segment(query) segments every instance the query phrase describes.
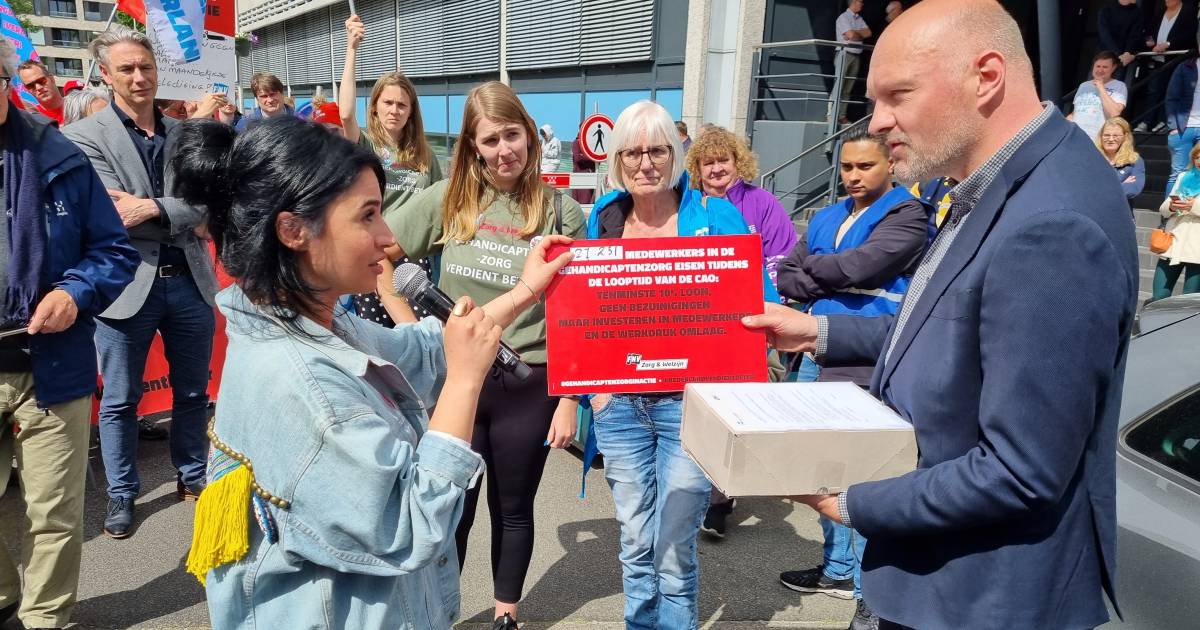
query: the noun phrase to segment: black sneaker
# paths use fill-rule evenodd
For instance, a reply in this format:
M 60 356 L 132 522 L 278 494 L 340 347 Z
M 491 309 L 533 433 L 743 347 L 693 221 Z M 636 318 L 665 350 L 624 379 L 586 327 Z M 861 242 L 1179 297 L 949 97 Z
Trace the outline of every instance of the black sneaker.
M 858 599 L 855 613 L 848 630 L 879 630 L 880 621 L 878 616 L 868 607 L 863 599 Z
M 169 435 L 168 430 L 158 427 L 155 423 L 148 419 L 140 416 L 137 421 L 139 439 L 151 441 L 157 441 L 166 439 Z
M 780 582 L 786 587 L 797 592 L 810 593 L 823 593 L 841 599 L 849 600 L 854 598 L 854 589 L 852 579 L 835 580 L 824 575 L 823 567 L 800 571 L 788 571 L 780 574 Z
M 493 623 L 492 630 L 518 630 L 519 626 L 509 613 L 505 613 L 502 617 L 496 618 Z
M 103 533 L 113 539 L 124 539 L 131 535 L 131 530 L 134 517 L 134 502 L 132 498 L 115 497 L 109 500 L 107 515 L 103 527 Z
M 700 529 L 710 536 L 719 539 L 724 539 L 726 531 L 728 511 L 719 508 L 721 506 L 710 506 L 707 511 Z

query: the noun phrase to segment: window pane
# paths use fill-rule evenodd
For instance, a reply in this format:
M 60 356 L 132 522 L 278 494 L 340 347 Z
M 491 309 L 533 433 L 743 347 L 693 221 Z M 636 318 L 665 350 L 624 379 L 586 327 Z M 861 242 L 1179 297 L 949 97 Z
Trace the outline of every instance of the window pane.
M 1196 390 L 1159 413 L 1136 426 L 1126 437 L 1126 444 L 1131 448 L 1155 461 L 1195 480 L 1200 481 L 1200 390 Z
M 49 12 L 50 16 L 61 17 L 76 17 L 76 10 L 74 2 L 70 2 L 65 0 L 49 0 Z

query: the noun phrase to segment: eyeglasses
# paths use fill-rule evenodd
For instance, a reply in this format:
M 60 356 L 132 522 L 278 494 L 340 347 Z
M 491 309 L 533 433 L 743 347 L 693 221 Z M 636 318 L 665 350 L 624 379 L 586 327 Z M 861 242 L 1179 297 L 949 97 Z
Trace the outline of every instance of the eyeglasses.
M 44 76 L 40 78 L 26 83 L 25 82 L 26 87 L 31 89 L 36 88 L 41 88 L 49 85 L 51 81 L 50 77 Z
M 625 167 L 632 168 L 638 167 L 642 162 L 642 155 L 648 155 L 652 165 L 660 166 L 666 163 L 670 158 L 672 154 L 672 148 L 668 145 L 657 145 L 644 150 L 634 149 L 629 149 L 619 152 L 622 163 Z

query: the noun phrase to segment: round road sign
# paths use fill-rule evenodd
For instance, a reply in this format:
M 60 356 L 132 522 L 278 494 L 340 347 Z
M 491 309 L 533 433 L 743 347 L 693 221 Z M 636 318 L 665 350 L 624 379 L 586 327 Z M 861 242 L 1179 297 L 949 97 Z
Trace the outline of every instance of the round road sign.
M 609 142 L 614 124 L 611 118 L 603 114 L 595 113 L 586 118 L 581 128 L 582 141 L 581 145 L 582 151 L 589 158 L 598 162 L 603 161 L 607 158 Z

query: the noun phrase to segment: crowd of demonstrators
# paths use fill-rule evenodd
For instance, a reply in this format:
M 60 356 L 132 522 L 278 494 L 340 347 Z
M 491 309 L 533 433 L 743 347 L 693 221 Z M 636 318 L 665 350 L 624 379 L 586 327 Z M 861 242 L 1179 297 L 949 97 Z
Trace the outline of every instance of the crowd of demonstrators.
M 443 178 L 441 167 L 424 133 L 424 125 L 416 89 L 412 82 L 400 72 L 386 73 L 376 80 L 368 99 L 366 109 L 367 125 L 364 131 L 357 122 L 355 76 L 358 50 L 365 38 L 365 26 L 356 14 L 346 20 L 347 43 L 342 79 L 338 99 L 343 133 L 348 140 L 365 148 L 378 157 L 386 177 L 383 213 L 385 218 L 392 218 L 419 193 Z M 376 290 L 354 295 L 354 308 L 359 315 L 388 327 L 403 321 L 415 321 L 417 316 L 427 315 L 417 307 L 407 304 L 390 285 L 395 261 L 400 264 L 412 261 L 396 247 L 390 251 Z M 431 261 L 420 258 L 415 261 L 428 271 Z
M 526 287 L 516 272 L 533 247 L 533 238 L 550 235 L 583 236 L 584 216 L 578 203 L 541 182 L 539 165 L 541 146 L 535 124 L 512 89 L 499 82 L 487 82 L 471 90 L 466 97 L 460 139 L 451 158 L 451 178 L 434 183 L 386 218 L 404 255 L 434 258 L 438 286 L 452 297 L 469 296 L 479 303 L 491 303 L 488 309 L 497 320 L 511 321 L 503 338 L 534 371 L 523 381 L 507 371 L 493 370 L 484 381 L 470 446 L 486 463 L 496 629 L 515 628 L 525 580 L 534 547 L 534 500 L 550 448 L 565 448 L 573 440 L 576 429 L 578 401 L 547 395 L 545 306 L 540 303 L 515 316 L 498 297 L 515 289 L 537 294 L 536 288 Z M 465 562 L 468 538 L 474 519 L 480 488 L 469 489 L 456 536 L 459 562 Z
M 766 315 L 748 320 L 779 350 L 799 351 L 797 380 L 850 381 L 881 395 L 914 423 L 924 459 L 918 471 L 894 480 L 853 486 L 843 495 L 800 498 L 819 512 L 825 547 L 820 566 L 779 575 L 786 588 L 858 600 L 851 629 L 958 626 L 953 620 L 1019 619 L 1043 626 L 1051 616 L 1045 568 L 1017 557 L 1023 531 L 1053 529 L 1034 544 L 1041 559 L 1084 557 L 1090 571 L 1069 584 L 1073 620 L 1098 621 L 1093 578 L 1111 570 L 1107 538 L 1080 552 L 1071 532 L 1084 530 L 1078 508 L 1106 466 L 1081 455 L 1069 470 L 1048 452 L 1096 442 L 1095 429 L 1060 427 L 1037 453 L 1012 447 L 1005 436 L 1049 412 L 1111 425 L 1109 408 L 1073 413 L 1082 384 L 1052 404 L 1027 374 L 977 351 L 1020 330 L 1053 355 L 1056 340 L 1084 334 L 1102 342 L 1090 351 L 1099 372 L 1119 364 L 1123 347 L 1088 326 L 1127 330 L 1121 282 L 1127 248 L 1105 247 L 1130 226 L 1112 222 L 1106 182 L 1071 188 L 1070 206 L 1095 222 L 1039 212 L 1047 198 L 1064 199 L 1061 150 L 1083 169 L 1102 170 L 1072 125 L 1038 105 L 1015 23 L 988 1 L 927 0 L 907 14 L 894 2 L 870 79 L 881 100 L 872 127 L 847 132 L 838 166 L 848 198 L 819 211 L 800 240 L 779 200 L 755 185 L 757 159 L 738 135 L 706 123 L 694 138 L 658 104 L 642 100 L 620 114 L 609 142 L 609 192 L 586 220 L 577 201 L 541 183 L 540 174 L 558 169 L 560 142 L 548 124 L 539 130 L 511 88 L 494 81 L 469 92 L 447 180 L 427 141 L 415 86 L 399 71 L 379 76 L 367 101 L 365 128 L 356 120 L 356 57 L 366 31 L 358 15 L 346 20 L 347 49 L 337 104 L 315 96 L 308 122 L 297 118 L 277 76 L 256 72 L 250 85 L 258 106 L 244 117 L 224 93 L 155 105 L 157 69 L 148 39 L 122 26 L 105 31 L 90 47 L 112 96 L 83 92 L 48 102 L 76 149 L 32 115 L 0 116 L 5 152 L 4 186 L 17 223 L 28 187 L 14 174 L 23 141 L 37 137 L 40 165 L 69 164 L 39 194 L 89 189 L 93 210 L 49 226 L 51 239 L 72 220 L 86 265 L 111 256 L 101 280 L 82 282 L 67 262 L 58 283 L 57 244 L 44 277 L 30 275 L 21 238 L 0 249 L 0 281 L 51 284 L 45 321 L 33 313 L 28 346 L 93 332 L 104 380 L 99 432 L 110 497 L 103 532 L 118 539 L 134 532 L 141 377 L 152 337 L 161 332 L 174 388 L 170 439 L 178 499 L 199 499 L 188 570 L 205 582 L 213 627 L 325 621 L 330 613 L 353 627 L 440 628 L 458 618 L 458 581 L 479 497 L 478 474 L 487 471 L 495 630 L 514 630 L 534 545 L 534 503 L 549 452 L 574 439 L 580 399 L 547 396 L 545 288 L 570 256 L 545 261 L 547 248 L 574 239 L 756 234 L 762 237 Z M 680 445 L 682 393 L 585 396 L 619 524 L 626 626 L 694 629 L 699 623 L 699 530 L 722 534 L 734 501 L 715 490 Z M 1182 274 L 1186 291 L 1200 291 L 1200 156 L 1186 136 L 1196 80 L 1194 60 L 1171 79 L 1166 120 L 1190 154 L 1161 209 L 1174 240 L 1155 271 L 1155 298 L 1168 294 Z M 1101 52 L 1076 96 L 1072 119 L 1094 142 L 1130 199 L 1144 187 L 1144 166 L 1122 113 L 1126 97 L 1117 53 Z M 52 560 L 28 563 L 20 607 L 25 626 L 65 626 L 78 580 L 78 534 L 51 550 L 34 525 L 30 537 Z M 448 323 L 439 325 L 395 293 L 390 275 L 410 255 L 431 270 L 438 286 L 458 302 Z M 80 437 L 72 434 L 68 462 L 37 456 L 54 479 L 80 489 L 44 499 L 64 516 L 53 525 L 76 532 L 81 521 Z M 1053 253 L 1109 271 L 1107 287 L 1052 278 L 1028 286 L 1029 265 Z M 215 420 L 205 413 L 215 305 L 227 316 L 229 345 Z M 999 564 L 992 587 L 1018 594 L 1023 607 L 985 613 L 965 587 L 965 575 Z M 1108 296 L 1106 311 L 1083 323 L 1050 303 L 1085 291 Z M 1000 418 L 980 392 L 1005 387 L 1031 391 L 1021 418 Z M 856 42 L 872 36 L 860 16 L 863 0 L 850 0 L 838 21 L 839 41 Z M 490 366 L 501 337 L 534 369 L 525 381 Z M 1031 486 L 1058 516 L 1031 516 L 1007 490 Z M 1180 3 L 1167 1 L 1154 48 L 1180 36 Z M 1012 321 L 982 325 L 982 296 L 1028 296 L 1003 302 Z M 27 461 L 45 447 L 25 428 L 0 440 Z M 0 622 L 16 601 L 19 576 L 0 563 Z M 236 285 L 217 297 L 208 238 Z M 903 77 L 927 87 L 909 101 L 895 102 L 886 88 Z M 1006 202 L 983 197 L 996 182 L 1031 181 Z M 24 391 L 40 393 L 39 367 L 24 347 Z M 45 472 L 30 464 L 26 501 L 46 493 Z M 947 71 L 978 77 L 974 98 L 944 78 Z M 915 554 L 955 559 L 931 573 L 914 564 Z M 999 236 L 973 228 L 968 213 L 995 219 Z M 964 261 L 948 243 L 966 239 L 981 255 Z M 938 504 L 927 483 L 950 489 L 956 504 Z M 846 51 L 848 86 L 859 73 L 857 51 Z M 573 171 L 594 170 L 574 140 Z M 1111 505 L 1095 507 L 1097 529 L 1111 526 Z M 65 420 L 91 389 L 63 398 Z M 354 501 L 332 480 L 358 478 Z M 892 163 L 918 186 L 895 187 Z M 957 394 L 931 403 L 930 382 Z M 1046 233 L 1072 246 L 1038 250 Z M 963 273 L 949 280 L 934 273 L 947 263 Z M 1112 387 L 1096 385 L 1093 399 L 1112 400 Z M 957 434 L 952 419 L 980 417 Z M 1128 3 L 1119 1 L 1109 17 L 1119 23 Z M 30 586 L 30 571 L 54 575 Z
M 388 330 L 337 309 L 339 295 L 371 291 L 393 237 L 381 215 L 386 177 L 376 153 L 342 140 L 310 122 L 285 117 L 256 125 L 236 140 L 231 129 L 212 121 L 186 122 L 176 157 L 176 191 L 190 202 L 207 206 L 220 261 L 238 283 L 219 297 L 230 339 L 220 403 L 210 433 L 214 447 L 212 482 L 197 508 L 195 541 L 210 541 L 192 548 L 187 567 L 205 581 L 210 615 L 214 628 L 308 626 L 429 629 L 449 627 L 459 614 L 458 580 L 451 537 L 482 460 L 472 447 L 477 405 L 504 326 L 534 304 L 569 255 L 545 262 L 547 247 L 570 239 L 549 237 L 523 262 L 520 284 L 478 308 L 469 296 L 459 299 L 444 328 L 433 318 Z M 321 155 L 328 159 L 295 161 L 295 155 Z M 345 493 L 344 479 L 354 479 L 354 493 Z M 222 190 L 209 185 L 213 179 L 229 182 Z
M 240 132 L 261 121 L 272 117 L 285 116 L 291 117 L 295 115 L 295 109 L 293 105 L 287 102 L 282 81 L 274 74 L 258 72 L 252 75 L 250 86 L 251 91 L 255 98 L 257 105 L 251 112 L 242 116 L 236 124 L 235 129 Z
M 1097 52 L 1110 51 L 1117 54 L 1119 63 L 1114 73 L 1115 78 L 1123 81 L 1127 79 L 1126 72 L 1135 59 L 1135 55 L 1144 48 L 1144 21 L 1142 9 L 1137 6 L 1137 0 L 1112 0 L 1098 11 L 1097 26 Z
M 177 470 L 176 494 L 180 500 L 194 500 L 204 487 L 208 444 L 204 433 L 207 419 L 209 368 L 215 322 L 213 303 L 217 282 L 207 245 L 193 231 L 204 222 L 203 209 L 171 196 L 166 165 L 172 148 L 169 139 L 180 123 L 160 113 L 153 102 L 157 86 L 156 60 L 146 35 L 115 25 L 90 42 L 90 51 L 112 93 L 112 103 L 91 116 L 64 128 L 64 134 L 82 150 L 101 179 L 142 261 L 132 281 L 97 318 L 96 342 L 104 384 L 100 407 L 99 429 L 109 500 L 103 531 L 112 538 L 125 538 L 133 533 L 135 501 L 141 488 L 136 462 L 139 421 L 136 410 L 143 394 L 142 377 L 152 341 L 159 333 L 170 370 L 173 392 L 169 440 L 172 464 Z
M 1162 53 L 1168 50 L 1182 50 L 1195 49 L 1197 44 L 1197 8 L 1193 2 L 1182 0 L 1164 0 L 1156 10 L 1155 16 L 1144 28 L 1142 45 L 1138 52 Z M 1137 125 L 1136 132 L 1152 131 L 1157 133 L 1167 129 L 1168 123 L 1164 109 L 1156 106 L 1166 98 L 1170 76 L 1162 71 L 1152 75 L 1146 89 L 1146 102 L 1150 109 L 1145 120 Z M 1164 55 L 1150 55 L 1143 66 L 1152 73 L 1171 61 Z
M 597 446 L 604 456 L 604 475 L 611 489 L 621 534 L 620 560 L 622 565 L 626 628 L 640 629 L 698 627 L 699 568 L 696 537 L 709 504 L 711 485 L 700 469 L 682 450 L 679 435 L 682 412 L 682 393 L 597 395 L 590 400 Z M 644 100 L 625 109 L 615 123 L 608 154 L 609 178 L 616 189 L 598 201 L 588 219 L 587 238 L 641 238 L 750 233 L 745 221 L 734 205 L 689 187 L 682 145 L 668 112 L 656 103 Z M 764 277 L 765 301 L 779 299 L 770 281 Z
M 1095 139 L 1096 145 L 1114 169 L 1126 197 L 1132 206 L 1133 199 L 1143 191 L 1145 183 L 1145 161 L 1136 151 L 1134 137 L 1131 127 L 1127 121 L 1120 117 L 1114 117 L 1106 121 Z
M 62 127 L 68 125 L 88 117 L 109 106 L 111 97 L 107 90 L 97 87 L 90 87 L 70 92 L 64 98 Z
M 1110 51 L 1102 51 L 1095 56 L 1093 60 L 1091 80 L 1081 83 L 1075 93 L 1073 101 L 1073 110 L 1067 118 L 1074 121 L 1090 138 L 1095 138 L 1106 120 L 1121 115 L 1128 100 L 1128 89 L 1122 81 L 1113 78 L 1114 71 L 1119 67 L 1120 63 L 1116 55 Z
M 1160 205 L 1159 211 L 1164 220 L 1163 227 L 1171 236 L 1171 243 L 1168 249 L 1161 254 L 1155 270 L 1151 301 L 1171 296 L 1180 275 L 1184 275 L 1183 293 L 1200 293 L 1200 143 L 1190 150 L 1188 168 L 1176 179 L 1168 197 Z
M 84 536 L 83 519 L 91 404 L 97 376 L 94 341 L 95 316 L 113 302 L 132 279 L 139 259 L 105 189 L 86 157 L 47 122 L 10 105 L 15 54 L 10 41 L 0 37 L 0 148 L 4 157 L 0 193 L 8 209 L 7 225 L 0 229 L 0 330 L 11 332 L 27 327 L 27 334 L 10 334 L 0 339 L 0 385 L 4 392 L 0 415 L 0 496 L 8 490 L 14 457 L 25 518 L 15 525 L 21 536 L 21 571 L 5 545 L 0 545 L 0 625 L 16 615 L 27 629 L 67 627 L 76 601 Z
M 848 133 L 842 144 L 839 166 L 841 180 L 849 196 L 843 201 L 818 211 L 810 222 L 804 238 L 782 264 L 779 273 L 780 294 L 803 305 L 813 315 L 837 314 L 876 318 L 896 314 L 927 241 L 930 208 L 903 187 L 893 187 L 890 150 L 881 136 L 871 136 L 864 126 Z M 859 532 L 822 516 L 820 520 L 824 539 L 822 564 L 814 568 L 781 573 L 781 584 L 799 592 L 818 592 L 856 601 L 856 611 L 850 630 L 872 629 L 878 620 L 863 599 L 861 587 L 861 563 L 866 540 Z M 805 353 L 797 370 L 797 381 L 850 381 L 867 388 L 875 365 L 871 362 L 823 368 Z

